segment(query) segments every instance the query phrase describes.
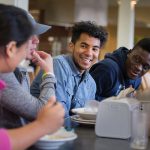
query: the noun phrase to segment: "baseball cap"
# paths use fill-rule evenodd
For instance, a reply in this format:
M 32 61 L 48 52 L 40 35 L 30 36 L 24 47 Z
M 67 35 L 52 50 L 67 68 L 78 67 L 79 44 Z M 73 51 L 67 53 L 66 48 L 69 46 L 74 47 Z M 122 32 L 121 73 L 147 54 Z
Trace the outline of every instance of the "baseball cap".
M 29 20 L 33 26 L 34 29 L 33 34 L 39 35 L 44 33 L 50 29 L 52 27 L 44 24 L 41 24 L 35 21 L 35 20 L 31 14 L 27 12 L 27 16 Z

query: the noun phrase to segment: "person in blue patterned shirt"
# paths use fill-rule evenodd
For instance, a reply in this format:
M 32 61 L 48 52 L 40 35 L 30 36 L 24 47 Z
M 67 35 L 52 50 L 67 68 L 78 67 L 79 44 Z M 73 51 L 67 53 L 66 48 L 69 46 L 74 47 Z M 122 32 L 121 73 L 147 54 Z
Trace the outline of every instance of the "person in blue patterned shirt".
M 61 102 L 63 105 L 65 109 L 65 117 L 69 116 L 70 110 L 74 108 L 84 107 L 86 101 L 90 100 L 95 99 L 96 87 L 95 81 L 93 79 L 89 73 L 89 69 L 97 60 L 101 49 L 105 42 L 106 42 L 108 34 L 104 28 L 95 24 L 95 23 L 88 21 L 77 22 L 73 27 L 72 32 L 72 38 L 70 44 L 69 42 L 69 47 L 73 54 L 69 55 L 60 55 L 55 57 L 53 61 L 54 71 L 54 73 L 56 77 L 57 82 L 56 83 L 56 94 L 57 100 Z M 39 87 L 41 80 L 43 72 L 41 70 L 33 82 L 31 87 L 31 91 L 32 95 L 37 96 L 39 95 Z

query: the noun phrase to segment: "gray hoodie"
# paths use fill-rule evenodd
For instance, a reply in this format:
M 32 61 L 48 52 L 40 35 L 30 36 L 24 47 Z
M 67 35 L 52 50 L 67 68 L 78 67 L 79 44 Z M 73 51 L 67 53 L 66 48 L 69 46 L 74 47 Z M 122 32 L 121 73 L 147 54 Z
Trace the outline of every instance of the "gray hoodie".
M 20 73 L 22 74 L 20 84 L 16 77 L 14 73 L 3 73 L 5 74 L 0 73 L 0 79 L 4 80 L 6 83 L 6 88 L 1 92 L 0 97 L 0 127 L 11 128 L 15 128 L 21 126 L 22 124 L 20 119 L 21 117 L 27 120 L 31 121 L 35 119 L 39 110 L 49 99 L 52 95 L 55 95 L 55 88 L 54 86 L 55 82 L 55 78 L 51 75 L 49 75 L 45 76 L 40 86 L 40 94 L 38 98 L 35 97 L 30 94 L 30 86 L 28 72 L 27 74 L 26 70 L 22 70 Z

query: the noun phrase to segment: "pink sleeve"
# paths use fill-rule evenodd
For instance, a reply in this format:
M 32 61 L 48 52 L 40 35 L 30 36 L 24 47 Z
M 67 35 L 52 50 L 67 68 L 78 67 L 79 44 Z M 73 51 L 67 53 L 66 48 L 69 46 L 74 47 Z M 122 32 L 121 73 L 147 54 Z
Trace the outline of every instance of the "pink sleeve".
M 11 150 L 11 146 L 9 137 L 7 132 L 8 131 L 4 129 L 0 129 L 0 150 Z

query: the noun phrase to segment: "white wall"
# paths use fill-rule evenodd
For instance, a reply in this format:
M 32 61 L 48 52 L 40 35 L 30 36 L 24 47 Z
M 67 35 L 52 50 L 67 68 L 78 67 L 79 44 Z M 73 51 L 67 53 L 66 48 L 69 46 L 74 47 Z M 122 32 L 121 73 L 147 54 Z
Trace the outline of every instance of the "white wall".
M 28 10 L 28 4 L 29 6 L 28 0 L 0 0 L 0 3 L 12 5 L 14 5 L 18 7 L 22 8 L 26 10 Z

